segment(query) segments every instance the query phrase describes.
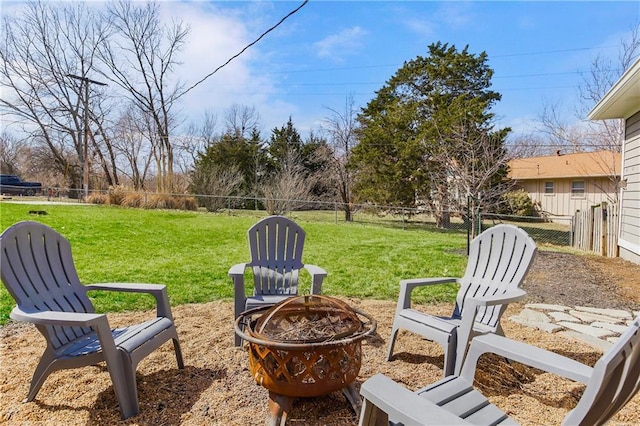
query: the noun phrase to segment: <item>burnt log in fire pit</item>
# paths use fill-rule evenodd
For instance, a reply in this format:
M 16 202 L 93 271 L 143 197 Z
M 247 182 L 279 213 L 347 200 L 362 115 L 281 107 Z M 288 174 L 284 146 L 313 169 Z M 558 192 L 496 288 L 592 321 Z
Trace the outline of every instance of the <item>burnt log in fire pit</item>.
M 236 321 L 236 332 L 248 345 L 250 371 L 256 382 L 269 390 L 269 424 L 284 424 L 295 398 L 322 396 L 341 389 L 357 413 L 362 402 L 353 384 L 358 375 L 361 365 L 361 341 L 375 332 L 377 324 L 369 315 L 352 307 L 338 299 L 320 295 L 293 296 L 273 306 L 254 309 L 242 313 Z

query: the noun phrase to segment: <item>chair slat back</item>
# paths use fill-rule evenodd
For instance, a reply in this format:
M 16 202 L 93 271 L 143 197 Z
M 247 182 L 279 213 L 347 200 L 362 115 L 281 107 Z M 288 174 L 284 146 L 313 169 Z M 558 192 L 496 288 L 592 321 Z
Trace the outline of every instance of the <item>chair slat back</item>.
M 469 257 L 465 274 L 461 280 L 461 287 L 457 296 L 454 316 L 460 317 L 466 298 L 476 296 L 500 295 L 520 287 L 535 257 L 537 250 L 536 244 L 526 232 L 514 225 L 499 224 L 488 229 L 475 238 L 470 244 Z M 476 321 L 493 327 L 497 326 L 505 306 L 501 304 L 480 309 L 476 317 Z
M 0 237 L 1 257 L 0 273 L 2 281 L 20 309 L 27 312 L 49 311 L 95 313 L 94 307 L 86 294 L 86 290 L 80 282 L 73 262 L 70 244 L 63 236 L 47 226 L 40 223 L 27 221 L 18 223 L 6 229 Z M 39 328 L 54 349 L 58 348 L 72 340 L 91 332 L 90 327 L 70 327 L 48 326 Z
M 250 265 L 253 269 L 254 279 L 254 295 L 296 295 L 299 271 L 304 265 L 302 261 L 302 255 L 305 237 L 305 231 L 293 221 L 283 216 L 270 216 L 261 220 L 249 229 L 248 234 L 251 260 Z
M 622 408 L 640 389 L 640 316 L 638 316 L 627 330 L 621 335 L 617 341 L 597 362 L 594 367 L 593 374 L 578 404 L 564 419 L 563 424 L 572 425 L 584 424 L 593 425 L 599 425 L 604 424 Z

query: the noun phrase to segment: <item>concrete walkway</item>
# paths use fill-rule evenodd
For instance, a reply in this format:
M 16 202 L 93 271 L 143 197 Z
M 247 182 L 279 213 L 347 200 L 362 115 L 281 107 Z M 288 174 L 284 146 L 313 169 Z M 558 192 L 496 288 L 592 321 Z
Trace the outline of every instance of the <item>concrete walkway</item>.
M 538 304 L 527 304 L 523 310 L 516 316 L 512 316 L 508 319 L 519 324 L 551 333 L 558 333 L 585 343 L 605 351 L 610 348 L 619 336 L 632 322 L 635 317 L 640 315 L 640 311 L 631 311 L 616 309 L 605 309 L 585 307 L 571 307 L 560 305 Z

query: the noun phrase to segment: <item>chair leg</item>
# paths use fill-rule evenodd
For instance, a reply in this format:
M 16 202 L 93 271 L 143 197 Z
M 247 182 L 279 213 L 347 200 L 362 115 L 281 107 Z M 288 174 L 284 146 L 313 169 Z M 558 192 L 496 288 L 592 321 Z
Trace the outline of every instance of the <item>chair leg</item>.
M 180 343 L 177 337 L 172 339 L 177 361 L 178 367 L 180 369 L 184 369 L 184 363 Z
M 360 416 L 359 422 L 359 426 L 387 426 L 390 424 L 387 413 L 381 410 L 371 402 L 365 398 L 363 401 Z
M 449 336 L 448 347 L 443 347 L 444 351 L 444 364 L 443 369 L 444 377 L 446 377 L 454 374 L 456 365 L 457 355 L 457 336 L 455 333 Z
M 393 352 L 398 331 L 398 329 L 395 324 L 395 320 L 394 323 L 389 340 L 388 350 L 387 357 L 387 361 L 390 361 L 392 356 L 393 356 Z
M 55 359 L 53 352 L 48 346 L 40 360 L 33 375 L 28 394 L 23 402 L 29 402 L 33 401 L 49 374 L 56 369 L 52 367 L 52 363 Z
M 118 387 L 124 387 L 126 391 L 125 393 L 126 397 L 122 398 L 118 397 L 123 419 L 125 419 L 137 415 L 139 412 L 139 407 L 136 376 L 136 369 L 137 365 L 134 364 L 129 353 L 123 351 L 119 351 L 122 364 L 122 369 L 120 374 L 113 374 L 112 379 L 115 387 L 117 381 Z

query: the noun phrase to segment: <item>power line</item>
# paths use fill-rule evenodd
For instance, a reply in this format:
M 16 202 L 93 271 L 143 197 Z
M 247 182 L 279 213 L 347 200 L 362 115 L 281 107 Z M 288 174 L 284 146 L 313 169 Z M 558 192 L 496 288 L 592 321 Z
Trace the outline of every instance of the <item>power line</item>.
M 555 53 L 563 53 L 588 50 L 601 49 L 617 48 L 621 45 L 616 45 L 614 46 L 601 46 L 596 48 L 590 47 L 574 48 L 568 49 L 554 50 L 535 52 L 531 52 L 515 53 L 499 55 L 492 55 L 491 58 L 511 57 L 518 56 L 525 56 L 546 54 Z
M 288 74 L 301 73 L 324 72 L 347 70 L 352 70 L 378 68 L 394 67 L 397 68 L 401 67 L 403 64 L 394 63 L 392 64 L 363 65 L 340 67 L 308 69 L 294 69 L 282 71 L 265 71 L 264 74 Z M 499 55 L 488 55 L 489 60 L 496 58 L 536 55 L 551 53 L 564 53 L 573 51 L 594 50 L 614 48 L 618 48 L 622 46 L 621 44 L 613 46 L 603 46 L 588 48 L 589 47 L 545 51 L 533 52 L 510 53 Z M 586 71 L 580 71 L 584 73 Z
M 309 0 L 304 0 L 302 4 L 295 9 L 290 12 L 285 16 L 277 23 L 273 26 L 268 29 L 264 32 L 255 40 L 246 46 L 240 51 L 214 70 L 188 88 L 177 97 L 176 99 L 180 98 L 213 75 L 218 71 L 227 65 L 233 60 L 238 57 L 242 54 L 248 49 L 257 43 L 265 36 L 272 31 L 282 24 L 285 20 L 299 11 L 303 7 L 307 4 Z

